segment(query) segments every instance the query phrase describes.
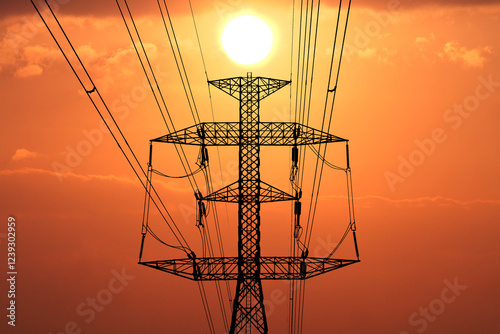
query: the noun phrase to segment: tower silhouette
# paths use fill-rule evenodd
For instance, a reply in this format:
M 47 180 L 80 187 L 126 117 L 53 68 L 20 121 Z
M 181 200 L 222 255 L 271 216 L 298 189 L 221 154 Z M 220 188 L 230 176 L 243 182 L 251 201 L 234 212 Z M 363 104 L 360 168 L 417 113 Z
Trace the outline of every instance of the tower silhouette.
M 292 157 L 297 158 L 297 146 L 323 143 L 342 142 L 347 140 L 295 122 L 261 122 L 259 113 L 260 101 L 286 86 L 290 81 L 261 77 L 255 77 L 249 72 L 246 77 L 236 77 L 210 81 L 208 82 L 239 101 L 239 122 L 215 122 L 201 123 L 152 140 L 154 142 L 207 146 L 239 146 L 239 180 L 205 196 L 197 195 L 198 202 L 207 201 L 230 202 L 238 204 L 238 257 L 213 257 L 197 258 L 193 252 L 188 258 L 180 259 L 139 262 L 140 264 L 193 280 L 236 280 L 237 284 L 229 334 L 250 333 L 254 330 L 258 333 L 268 333 L 268 329 L 261 280 L 301 280 L 334 270 L 359 261 L 355 260 L 309 257 L 306 250 L 298 257 L 261 257 L 260 239 L 260 203 L 283 201 L 295 201 L 295 216 L 300 217 L 300 191 L 289 194 L 261 180 L 260 175 L 260 146 L 292 146 Z

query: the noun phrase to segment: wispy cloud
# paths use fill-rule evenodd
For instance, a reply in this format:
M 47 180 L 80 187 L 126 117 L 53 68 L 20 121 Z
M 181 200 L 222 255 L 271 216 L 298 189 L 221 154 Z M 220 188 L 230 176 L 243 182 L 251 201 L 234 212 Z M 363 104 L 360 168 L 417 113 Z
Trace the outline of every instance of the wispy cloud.
M 136 178 L 119 177 L 114 175 L 83 174 L 71 172 L 60 173 L 50 170 L 26 167 L 26 168 L 6 170 L 0 170 L 0 176 L 27 175 L 33 174 L 34 175 L 44 175 L 60 179 L 61 178 L 65 180 L 74 180 L 86 182 L 91 181 L 109 181 L 124 184 L 128 184 L 141 187 L 141 185 Z M 189 186 L 182 187 L 178 183 L 172 182 L 166 182 L 162 180 L 157 180 L 152 183 L 158 189 L 160 186 L 170 191 L 181 193 L 188 193 L 192 191 Z
M 33 64 L 31 64 L 17 69 L 14 74 L 16 77 L 23 78 L 40 75 L 43 73 L 43 68 L 39 65 Z
M 71 178 L 83 181 L 98 180 L 105 180 L 114 181 L 122 183 L 137 184 L 137 182 L 128 178 L 119 177 L 112 175 L 97 175 L 91 174 L 85 175 L 68 172 L 62 175 L 62 177 L 67 178 Z M 0 171 L 0 175 L 19 175 L 34 174 L 54 176 L 57 177 L 61 176 L 61 174 L 49 170 L 34 168 L 21 168 L 23 169 L 8 170 L 4 170 Z
M 441 52 L 438 53 L 439 57 L 446 60 L 457 63 L 461 63 L 467 67 L 482 68 L 487 60 L 484 54 L 491 54 L 492 52 L 491 47 L 485 46 L 487 47 L 468 49 L 463 46 L 461 46 L 459 42 L 455 41 L 450 41 L 445 44 Z
M 424 36 L 419 36 L 415 38 L 414 43 L 420 51 L 423 51 L 424 47 L 435 41 L 435 34 L 433 33 L 431 33 L 428 37 Z
M 421 206 L 432 204 L 447 206 L 454 206 L 467 207 L 472 205 L 485 204 L 500 206 L 500 199 L 482 199 L 462 200 L 441 196 L 428 196 L 412 198 L 408 198 L 398 199 L 375 195 L 367 195 L 363 196 L 354 197 L 354 201 L 359 204 L 362 205 L 368 204 L 375 201 L 398 205 L 403 204 Z M 347 196 L 326 196 L 323 198 L 338 199 L 346 200 Z
M 33 158 L 39 155 L 35 152 L 32 152 L 26 149 L 22 148 L 21 149 L 17 149 L 13 156 L 12 155 L 11 160 L 16 161 L 22 160 L 30 158 Z
M 394 204 L 411 204 L 420 205 L 431 204 L 448 205 L 452 205 L 466 207 L 471 205 L 482 204 L 500 205 L 500 200 L 494 199 L 484 199 L 462 200 L 441 196 L 434 196 L 432 197 L 428 196 L 412 198 L 398 199 L 374 195 L 365 195 L 367 196 L 356 197 L 355 200 L 363 201 L 364 200 L 376 200 Z
M 52 44 L 47 45 L 34 38 L 40 31 L 46 32 L 44 27 L 27 22 L 25 18 L 19 17 L 0 22 L 0 29 L 6 32 L 0 34 L 0 70 L 10 69 L 14 76 L 20 78 L 25 78 L 42 75 L 48 67 L 64 62 L 64 58 L 58 48 Z M 112 86 L 119 77 L 135 75 L 135 68 L 137 61 L 133 46 L 123 47 L 108 43 L 96 48 L 90 43 L 79 45 L 74 45 L 84 64 L 93 68 L 94 79 L 108 86 Z M 103 36 L 122 24 L 120 20 L 116 20 L 109 18 L 81 17 L 66 17 L 62 16 L 61 21 L 67 31 L 72 33 L 72 36 L 90 33 L 97 36 Z M 145 42 L 144 46 L 151 60 L 155 59 L 159 53 L 157 45 L 151 42 Z M 64 41 L 60 40 L 63 48 L 69 51 L 69 47 Z M 142 19 L 137 22 L 143 24 L 149 23 L 148 19 Z M 68 56 L 72 59 L 72 54 L 68 51 Z
M 386 63 L 391 63 L 392 58 L 397 54 L 397 50 L 390 50 L 386 48 L 376 49 L 378 48 L 368 48 L 361 50 L 357 53 L 360 58 L 372 58 L 378 60 L 379 62 Z

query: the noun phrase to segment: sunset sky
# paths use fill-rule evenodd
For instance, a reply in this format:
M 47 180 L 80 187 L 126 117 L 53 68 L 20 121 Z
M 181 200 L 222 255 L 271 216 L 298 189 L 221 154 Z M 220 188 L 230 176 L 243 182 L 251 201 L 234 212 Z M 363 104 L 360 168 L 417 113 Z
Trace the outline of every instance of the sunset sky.
M 500 1 L 444 0 L 353 0 L 336 97 L 331 133 L 349 140 L 360 263 L 306 281 L 303 333 L 384 334 L 499 333 L 500 188 L 499 128 L 500 124 Z M 137 264 L 145 192 L 29 1 L 0 1 L 0 64 L 1 110 L 0 187 L 1 191 L 0 260 L 7 264 L 7 217 L 16 218 L 17 255 L 16 328 L 6 325 L 7 289 L 5 278 L 1 286 L 2 333 L 209 333 L 197 284 Z M 143 167 L 147 164 L 150 140 L 167 133 L 115 1 L 54 0 L 52 7 Z M 295 8 L 294 58 L 296 62 L 300 1 L 192 0 L 192 4 L 209 80 L 252 75 L 290 80 L 292 40 L 292 13 Z M 156 1 L 128 1 L 177 130 L 194 125 Z M 212 86 L 209 92 L 188 1 L 167 1 L 201 121 L 238 121 L 238 102 Z M 335 246 L 348 223 L 344 175 L 326 168 L 309 251 L 325 257 Z M 252 14 L 267 23 L 273 34 L 274 44 L 267 58 L 255 65 L 241 65 L 228 58 L 220 42 L 223 29 L 232 18 Z M 338 5 L 338 1 L 321 1 L 310 126 L 321 127 Z M 156 186 L 183 235 L 200 255 L 200 235 L 195 225 L 195 200 L 188 181 L 156 178 Z M 262 248 L 264 256 L 287 255 L 290 235 L 289 204 L 262 204 Z M 270 334 L 287 333 L 287 283 L 263 281 Z M 288 190 L 289 148 L 262 148 L 262 180 Z M 282 122 L 294 120 L 290 95 L 295 92 L 296 64 L 292 66 L 292 84 L 261 102 L 261 120 Z M 214 187 L 219 188 L 237 179 L 237 149 L 229 148 L 209 148 Z M 218 205 L 224 246 L 230 256 L 236 256 L 236 205 Z M 172 146 L 155 144 L 155 167 L 170 176 L 184 173 Z M 159 246 L 148 236 L 145 254 L 147 260 L 183 258 L 185 253 Z M 205 283 L 217 334 L 225 332 L 213 284 Z M 344 145 L 334 144 L 325 157 L 334 164 L 345 165 Z M 159 235 L 170 243 L 176 241 L 155 214 L 152 223 Z M 304 183 L 312 182 L 315 158 L 309 149 Z M 352 240 L 347 239 L 340 252 L 353 259 Z M 193 167 L 199 150 L 188 147 L 186 154 Z M 308 203 L 310 186 L 306 187 L 303 202 Z M 343 2 L 342 14 L 345 19 L 348 0 Z

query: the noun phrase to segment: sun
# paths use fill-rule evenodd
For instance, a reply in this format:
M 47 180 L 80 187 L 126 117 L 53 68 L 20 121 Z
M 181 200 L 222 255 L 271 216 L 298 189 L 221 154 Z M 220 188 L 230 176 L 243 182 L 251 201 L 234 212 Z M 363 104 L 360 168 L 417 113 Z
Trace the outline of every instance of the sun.
M 222 36 L 222 44 L 225 51 L 232 60 L 240 64 L 247 65 L 254 64 L 264 59 L 269 53 L 272 47 L 273 42 L 273 38 L 271 30 L 265 22 L 258 18 L 250 15 L 246 15 L 235 18 L 228 23 L 224 29 Z

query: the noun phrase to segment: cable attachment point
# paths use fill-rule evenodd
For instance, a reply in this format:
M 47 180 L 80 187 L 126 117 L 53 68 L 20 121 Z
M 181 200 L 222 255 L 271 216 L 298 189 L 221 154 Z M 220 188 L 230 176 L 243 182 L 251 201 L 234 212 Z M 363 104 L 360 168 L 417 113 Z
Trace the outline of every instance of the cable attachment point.
M 204 216 L 205 218 L 207 214 L 205 204 L 202 200 L 199 200 L 198 203 L 198 208 L 196 222 L 196 226 L 201 227 L 199 226 L 204 227 L 202 219 Z
M 94 85 L 93 88 L 90 90 L 86 90 L 86 93 L 89 94 L 90 94 L 96 91 L 96 87 Z
M 303 261 L 305 260 L 301 261 L 300 268 L 300 274 L 303 279 L 306 277 L 307 271 L 307 265 L 305 261 Z
M 296 126 L 293 131 L 293 137 L 296 141 L 300 135 L 301 131 L 301 129 L 299 125 L 296 125 Z
M 196 214 L 197 212 L 196 219 L 196 226 L 199 227 L 203 227 L 203 225 L 202 218 L 206 216 L 207 214 L 205 204 L 203 201 L 203 197 L 201 193 L 198 188 L 198 190 L 196 190 L 194 194 L 197 201 L 197 209 Z
M 198 161 L 196 163 L 200 168 L 204 168 L 208 166 L 209 159 L 208 150 L 205 145 L 202 145 L 200 148 L 200 152 L 198 157 Z
M 302 229 L 302 228 L 300 224 L 301 206 L 301 202 L 300 201 L 296 201 L 294 204 L 295 223 L 294 236 L 297 240 L 298 238 L 299 240 Z
M 199 201 L 203 199 L 203 197 L 199 189 L 197 189 L 194 194 L 196 199 L 197 200 Z
M 296 198 L 299 199 L 302 197 L 302 190 L 300 189 L 299 188 L 296 192 Z

